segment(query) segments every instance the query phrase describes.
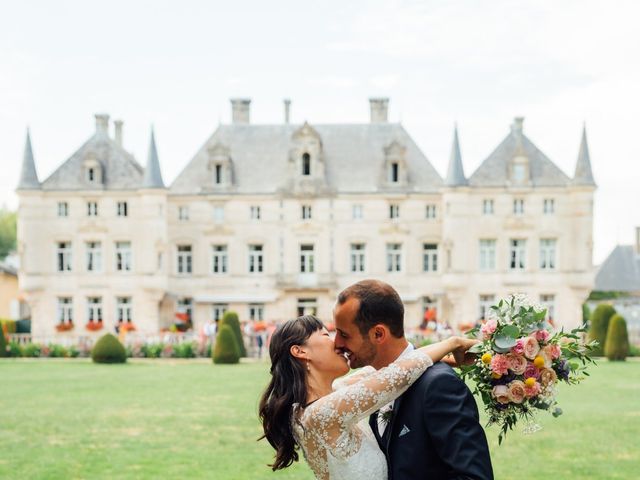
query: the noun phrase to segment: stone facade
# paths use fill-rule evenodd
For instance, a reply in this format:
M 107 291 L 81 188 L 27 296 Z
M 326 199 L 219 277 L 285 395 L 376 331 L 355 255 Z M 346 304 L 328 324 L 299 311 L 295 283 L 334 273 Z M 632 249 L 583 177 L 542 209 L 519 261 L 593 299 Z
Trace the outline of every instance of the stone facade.
M 31 308 L 34 334 L 56 334 L 56 323 L 73 318 L 73 334 L 85 334 L 84 326 L 90 318 L 100 317 L 109 331 L 118 320 L 132 321 L 140 332 L 153 333 L 172 324 L 179 313 L 190 315 L 196 328 L 230 308 L 244 319 L 282 320 L 304 313 L 315 313 L 328 321 L 338 291 L 363 278 L 379 278 L 397 287 L 405 303 L 407 326 L 420 325 L 426 307 L 436 307 L 438 318 L 454 325 L 477 322 L 486 306 L 508 293 L 523 292 L 548 305 L 556 322 L 570 327 L 580 322 L 581 304 L 593 287 L 592 250 L 593 195 L 595 188 L 584 134 L 574 178 L 567 177 L 523 134 L 522 119 L 516 119 L 507 137 L 469 178 L 465 178 L 456 130 L 447 180 L 442 179 L 400 124 L 387 122 L 387 99 L 371 99 L 371 124 L 295 125 L 251 125 L 249 99 L 233 99 L 233 124 L 219 126 L 169 188 L 163 184 L 153 135 L 145 169 L 121 146 L 122 123 L 115 140 L 108 135 L 108 116 L 96 115 L 96 133 L 46 180 L 39 182 L 28 137 L 19 189 L 18 240 L 21 258 L 20 285 Z

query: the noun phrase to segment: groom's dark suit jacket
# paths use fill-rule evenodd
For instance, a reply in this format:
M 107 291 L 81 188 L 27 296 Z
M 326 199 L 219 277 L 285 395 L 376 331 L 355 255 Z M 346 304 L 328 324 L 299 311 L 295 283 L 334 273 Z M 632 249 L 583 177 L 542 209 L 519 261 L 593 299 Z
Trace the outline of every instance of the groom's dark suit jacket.
M 468 479 L 481 480 L 494 479 L 486 436 L 480 424 L 477 406 L 470 391 L 449 366 L 443 363 L 435 363 L 395 402 L 392 416 L 382 438 L 378 434 L 376 414 L 371 416 L 370 424 L 387 459 L 389 470 L 389 480 L 409 480 L 418 479 L 431 480 Z

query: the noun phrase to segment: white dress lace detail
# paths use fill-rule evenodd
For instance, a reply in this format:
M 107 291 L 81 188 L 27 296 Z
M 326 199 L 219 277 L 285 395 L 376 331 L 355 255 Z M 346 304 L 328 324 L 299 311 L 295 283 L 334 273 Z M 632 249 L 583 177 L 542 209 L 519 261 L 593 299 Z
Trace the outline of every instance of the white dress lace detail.
M 368 424 L 368 416 L 381 407 L 399 397 L 432 364 L 431 357 L 417 350 L 405 355 L 381 370 L 367 369 L 343 380 L 334 383 L 335 391 L 311 404 L 305 409 L 296 404 L 293 409 L 293 429 L 296 440 L 302 448 L 305 459 L 313 471 L 317 479 L 387 480 L 387 466 L 385 457 L 378 445 L 374 435 Z

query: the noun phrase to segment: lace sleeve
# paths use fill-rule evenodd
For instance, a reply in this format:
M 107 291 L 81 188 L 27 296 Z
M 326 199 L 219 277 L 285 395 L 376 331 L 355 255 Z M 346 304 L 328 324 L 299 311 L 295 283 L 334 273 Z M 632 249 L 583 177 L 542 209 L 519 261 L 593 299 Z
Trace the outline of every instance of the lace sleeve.
M 344 388 L 365 379 L 366 378 L 376 371 L 376 369 L 370 366 L 366 366 L 351 374 L 349 374 L 335 380 L 333 383 L 332 387 L 334 391 Z
M 323 445 L 339 458 L 347 458 L 357 451 L 358 445 L 351 436 L 353 426 L 376 410 L 399 397 L 432 364 L 431 358 L 417 349 L 397 360 L 385 368 L 372 372 L 359 381 L 338 390 L 320 399 L 308 407 L 301 419 L 305 429 L 313 433 L 319 443 Z

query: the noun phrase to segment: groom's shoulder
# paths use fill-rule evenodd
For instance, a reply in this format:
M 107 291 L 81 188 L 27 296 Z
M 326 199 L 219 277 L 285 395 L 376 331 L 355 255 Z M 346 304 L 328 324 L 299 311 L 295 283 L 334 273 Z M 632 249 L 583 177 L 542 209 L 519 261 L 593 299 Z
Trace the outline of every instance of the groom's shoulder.
M 457 374 L 455 372 L 452 367 L 445 363 L 441 362 L 437 362 L 427 369 L 417 381 L 416 383 L 422 388 L 427 388 L 433 384 L 441 384 L 445 383 L 449 384 L 454 383 L 458 384 L 459 383 L 464 384 Z

